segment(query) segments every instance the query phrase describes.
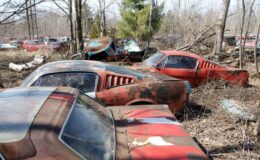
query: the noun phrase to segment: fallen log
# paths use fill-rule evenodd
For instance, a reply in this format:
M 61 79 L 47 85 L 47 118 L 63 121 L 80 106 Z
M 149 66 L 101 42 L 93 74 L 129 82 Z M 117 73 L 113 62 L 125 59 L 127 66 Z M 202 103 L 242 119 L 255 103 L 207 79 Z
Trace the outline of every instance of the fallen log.
M 9 69 L 11 69 L 11 70 L 19 72 L 25 69 L 28 69 L 33 68 L 45 62 L 46 59 L 45 56 L 42 56 L 36 55 L 33 60 L 33 61 L 23 64 L 21 64 L 9 63 Z

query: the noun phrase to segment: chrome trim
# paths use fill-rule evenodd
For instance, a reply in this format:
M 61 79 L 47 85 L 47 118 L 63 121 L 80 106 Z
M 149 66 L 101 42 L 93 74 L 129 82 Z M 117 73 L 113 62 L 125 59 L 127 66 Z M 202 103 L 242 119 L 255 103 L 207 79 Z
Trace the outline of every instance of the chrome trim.
M 112 119 L 112 123 L 114 134 L 113 133 L 114 137 L 114 145 L 113 156 L 113 160 L 117 159 L 116 158 L 116 130 L 114 120 L 113 115 L 111 110 L 107 109 L 109 112 Z
M 184 81 L 185 85 L 186 92 L 189 94 L 192 92 L 192 89 L 190 84 L 189 81 Z
M 1 153 L 0 154 L 0 160 L 5 160 L 5 159 Z

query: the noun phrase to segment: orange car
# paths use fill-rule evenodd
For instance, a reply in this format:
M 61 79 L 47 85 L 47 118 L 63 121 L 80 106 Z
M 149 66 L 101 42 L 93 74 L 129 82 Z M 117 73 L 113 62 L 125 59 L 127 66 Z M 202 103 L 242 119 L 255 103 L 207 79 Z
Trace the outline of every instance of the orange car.
M 223 80 L 231 83 L 240 85 L 245 86 L 248 84 L 249 73 L 247 71 L 220 65 L 205 59 L 204 58 L 192 53 L 177 51 L 161 51 L 156 53 L 147 59 L 142 63 L 137 63 L 132 68 L 144 71 L 151 71 L 178 78 L 189 81 L 192 87 L 197 87 L 203 82 L 211 80 Z
M 116 66 L 96 61 L 73 60 L 69 61 L 59 61 L 43 65 L 37 69 L 23 81 L 22 86 L 67 86 L 76 88 L 87 94 L 93 98 L 95 98 L 106 105 L 114 106 L 117 105 L 126 105 L 149 104 L 168 104 L 172 112 L 175 112 L 183 108 L 187 104 L 191 90 L 189 82 L 154 73 L 144 73 L 119 66 Z

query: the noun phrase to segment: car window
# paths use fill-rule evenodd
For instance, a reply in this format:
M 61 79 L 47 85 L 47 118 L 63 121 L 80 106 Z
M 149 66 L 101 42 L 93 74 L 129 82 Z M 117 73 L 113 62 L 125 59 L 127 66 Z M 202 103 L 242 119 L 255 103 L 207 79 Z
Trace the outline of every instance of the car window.
M 182 69 L 180 68 L 187 69 L 195 69 L 197 64 L 197 59 L 191 57 L 181 56 L 168 56 L 164 66 L 166 68 L 178 68 Z
M 152 66 L 158 63 L 158 61 L 164 57 L 166 55 L 160 52 L 158 52 L 154 54 L 145 60 L 144 63 L 149 66 Z
M 34 82 L 32 86 L 66 86 L 75 88 L 85 93 L 91 92 L 95 92 L 98 78 L 96 74 L 94 73 L 74 72 L 68 73 L 70 72 L 66 72 L 62 73 L 56 73 L 44 75 Z
M 75 104 L 72 109 L 70 114 L 62 130 L 60 135 L 60 139 L 76 152 L 86 159 L 105 160 L 109 160 L 114 158 L 115 143 L 114 134 L 115 133 L 113 124 L 113 120 L 111 114 L 107 109 L 100 105 L 96 103 L 89 104 L 89 98 L 82 94 L 80 94 Z

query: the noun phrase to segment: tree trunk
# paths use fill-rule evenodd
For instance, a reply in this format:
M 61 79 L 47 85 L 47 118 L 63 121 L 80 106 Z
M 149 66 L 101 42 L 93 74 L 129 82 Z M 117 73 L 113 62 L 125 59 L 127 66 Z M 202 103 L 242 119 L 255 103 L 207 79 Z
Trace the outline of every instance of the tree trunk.
M 68 19 L 69 17 L 70 31 L 70 39 L 71 37 L 70 46 L 70 51 L 73 55 L 76 51 L 75 41 L 74 30 L 73 24 L 72 9 L 72 0 L 68 0 L 68 5 L 69 11 L 68 15 L 69 15 Z
M 75 4 L 76 18 L 76 27 L 77 31 L 76 35 L 77 45 L 77 52 L 81 52 L 83 49 L 83 43 L 82 28 L 82 4 L 81 0 L 76 0 Z
M 33 39 L 35 35 L 34 30 L 34 23 L 33 14 L 32 7 L 28 8 L 30 9 L 30 14 L 31 28 L 32 33 L 32 37 Z M 29 0 L 29 5 L 32 6 L 32 0 Z
M 100 14 L 100 37 L 102 37 L 106 35 L 106 22 L 105 7 L 106 5 L 105 0 L 99 0 Z
M 252 0 L 252 2 L 249 9 L 248 15 L 248 19 L 246 27 L 245 32 L 244 34 L 245 38 L 242 45 L 242 50 L 244 54 L 245 49 L 245 45 L 247 38 L 250 26 L 251 21 L 252 11 L 255 0 Z
M 256 73 L 259 74 L 258 60 L 257 57 L 257 46 L 259 39 L 260 26 L 260 22 L 259 22 L 257 31 L 256 36 L 256 40 L 254 48 L 254 61 L 256 68 Z
M 219 19 L 219 21 L 217 29 L 216 43 L 216 47 L 215 54 L 219 54 L 218 55 L 222 52 L 222 46 L 224 35 L 225 26 L 228 12 L 229 7 L 230 3 L 230 0 L 223 0 L 220 14 Z
M 242 65 L 243 61 L 243 57 L 244 51 L 242 47 L 242 42 L 243 36 L 242 38 L 243 34 L 244 27 L 245 15 L 245 4 L 244 0 L 242 0 L 242 20 L 240 28 L 240 36 L 239 51 L 239 68 L 242 69 L 243 63 Z
M 38 25 L 37 18 L 37 12 L 35 2 L 35 0 L 33 0 L 34 4 L 34 15 L 35 13 L 34 18 L 35 24 L 36 34 L 37 39 L 39 35 Z
M 26 6 L 26 17 L 27 21 L 28 33 L 29 39 L 31 39 L 31 33 L 30 20 L 29 13 L 28 4 L 28 0 L 25 0 Z

